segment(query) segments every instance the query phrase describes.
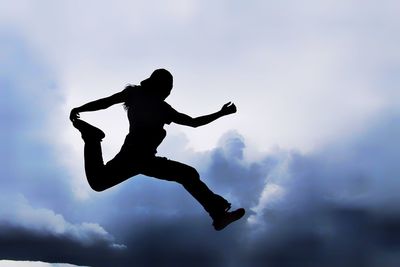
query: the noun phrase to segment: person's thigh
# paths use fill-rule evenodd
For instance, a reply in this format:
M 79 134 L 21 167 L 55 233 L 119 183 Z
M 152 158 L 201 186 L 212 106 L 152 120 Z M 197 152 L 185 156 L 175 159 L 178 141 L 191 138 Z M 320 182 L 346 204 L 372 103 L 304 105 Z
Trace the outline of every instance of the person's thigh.
M 103 169 L 97 182 L 105 189 L 109 188 L 122 182 L 140 173 L 140 168 L 142 164 L 135 159 L 135 158 L 123 153 L 119 153 L 111 160 L 105 165 Z
M 185 179 L 198 178 L 198 174 L 196 170 L 192 167 L 188 165 L 162 157 L 155 157 L 146 163 L 144 167 L 140 169 L 140 173 L 149 176 L 160 179 L 171 181 L 181 182 Z

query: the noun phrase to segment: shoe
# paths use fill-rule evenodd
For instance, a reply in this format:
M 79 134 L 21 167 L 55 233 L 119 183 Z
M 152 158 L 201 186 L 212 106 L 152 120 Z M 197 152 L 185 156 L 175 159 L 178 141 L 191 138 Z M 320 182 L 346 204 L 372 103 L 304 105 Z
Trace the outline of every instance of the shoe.
M 233 222 L 238 220 L 243 217 L 245 213 L 245 209 L 241 208 L 231 212 L 225 212 L 221 215 L 215 218 L 214 217 L 213 226 L 216 231 L 220 231 Z
M 105 136 L 104 132 L 98 128 L 93 126 L 86 122 L 79 119 L 77 119 L 73 121 L 73 126 L 81 132 L 82 138 L 85 142 L 88 141 L 101 141 Z

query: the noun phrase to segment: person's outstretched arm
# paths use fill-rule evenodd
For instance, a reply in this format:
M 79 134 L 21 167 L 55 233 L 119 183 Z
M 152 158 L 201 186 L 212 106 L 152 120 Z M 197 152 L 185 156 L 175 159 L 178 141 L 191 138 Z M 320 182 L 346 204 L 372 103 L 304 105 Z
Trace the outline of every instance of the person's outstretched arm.
M 193 127 L 197 127 L 205 125 L 223 116 L 225 116 L 236 112 L 237 111 L 236 107 L 233 103 L 229 102 L 228 102 L 218 111 L 214 113 L 207 115 L 194 118 L 182 113 L 177 113 L 174 117 L 173 122 L 179 124 Z
M 70 120 L 73 121 L 81 116 L 78 114 L 81 112 L 93 111 L 105 109 L 115 104 L 121 103 L 125 102 L 125 96 L 124 91 L 122 91 L 111 96 L 93 101 L 76 108 L 72 108 L 70 115 Z

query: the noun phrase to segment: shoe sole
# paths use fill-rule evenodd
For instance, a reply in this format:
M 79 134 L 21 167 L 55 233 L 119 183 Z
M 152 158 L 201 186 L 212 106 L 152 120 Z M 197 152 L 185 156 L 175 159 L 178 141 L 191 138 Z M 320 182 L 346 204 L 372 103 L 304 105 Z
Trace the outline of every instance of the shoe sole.
M 77 119 L 73 121 L 73 126 L 80 131 L 84 140 L 88 140 L 92 139 L 97 140 L 102 140 L 105 136 L 104 132 L 98 128 L 82 120 L 78 119 Z
M 219 225 L 214 225 L 213 223 L 214 228 L 216 231 L 220 231 L 222 230 L 229 225 L 234 222 L 242 218 L 245 214 L 245 209 L 241 208 L 231 212 L 227 212 L 227 213 L 230 218 L 228 219 L 224 222 Z

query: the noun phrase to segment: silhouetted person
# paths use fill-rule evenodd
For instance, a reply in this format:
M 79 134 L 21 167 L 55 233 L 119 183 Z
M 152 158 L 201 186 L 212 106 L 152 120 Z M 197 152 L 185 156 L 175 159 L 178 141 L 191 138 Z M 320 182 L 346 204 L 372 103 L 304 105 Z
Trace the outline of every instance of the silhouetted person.
M 200 180 L 198 172 L 192 167 L 166 158 L 156 156 L 156 149 L 166 136 L 166 132 L 163 128 L 164 124 L 175 123 L 195 127 L 207 124 L 223 116 L 237 112 L 234 104 L 228 103 L 223 106 L 220 111 L 204 116 L 193 118 L 177 111 L 164 101 L 169 95 L 173 86 L 173 77 L 166 69 L 156 69 L 149 78 L 141 82 L 139 86 L 128 86 L 122 91 L 111 96 L 88 103 L 71 111 L 70 118 L 75 128 L 79 130 L 85 143 L 84 152 L 85 170 L 88 182 L 92 189 L 96 191 L 103 191 L 137 174 L 141 174 L 165 180 L 178 182 L 200 203 L 213 219 L 213 225 L 216 230 L 221 230 L 232 222 L 241 218 L 245 212 L 243 208 L 230 212 L 231 204 L 222 197 L 214 193 Z M 119 103 L 123 103 L 126 109 L 130 125 L 129 132 L 119 153 L 104 165 L 101 148 L 101 142 L 105 135 L 101 130 L 79 119 L 79 112 L 94 111 L 104 109 Z

